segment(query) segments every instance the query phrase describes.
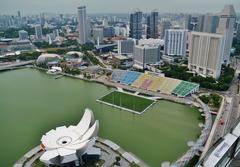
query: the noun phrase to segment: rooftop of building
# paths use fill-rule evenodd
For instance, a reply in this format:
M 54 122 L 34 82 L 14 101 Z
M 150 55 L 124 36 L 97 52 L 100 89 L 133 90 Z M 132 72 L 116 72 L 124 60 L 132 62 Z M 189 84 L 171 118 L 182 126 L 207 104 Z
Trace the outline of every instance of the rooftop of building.
M 223 10 L 221 11 L 220 15 L 225 16 L 236 16 L 236 13 L 234 8 L 233 5 L 225 5 Z
M 208 36 L 213 37 L 219 38 L 223 38 L 223 35 L 222 34 L 214 33 L 202 32 L 192 31 L 191 34 L 196 35 Z

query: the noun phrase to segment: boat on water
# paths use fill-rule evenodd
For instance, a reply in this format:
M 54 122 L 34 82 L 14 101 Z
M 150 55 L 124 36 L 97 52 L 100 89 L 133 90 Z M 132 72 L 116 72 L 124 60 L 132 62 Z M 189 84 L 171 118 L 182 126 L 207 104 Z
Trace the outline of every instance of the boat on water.
M 52 68 L 48 70 L 47 73 L 47 74 L 54 75 L 58 75 L 62 73 L 62 68 L 61 67 L 57 67 L 53 66 L 54 67 L 50 67 Z

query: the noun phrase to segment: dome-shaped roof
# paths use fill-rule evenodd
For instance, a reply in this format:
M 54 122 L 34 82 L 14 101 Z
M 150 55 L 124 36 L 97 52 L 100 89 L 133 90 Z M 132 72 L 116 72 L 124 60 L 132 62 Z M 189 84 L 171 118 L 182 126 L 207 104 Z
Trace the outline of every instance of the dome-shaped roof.
M 60 57 L 59 55 L 55 54 L 43 54 L 39 56 L 37 60 L 37 64 L 45 64 L 49 62 L 58 61 L 59 61 Z

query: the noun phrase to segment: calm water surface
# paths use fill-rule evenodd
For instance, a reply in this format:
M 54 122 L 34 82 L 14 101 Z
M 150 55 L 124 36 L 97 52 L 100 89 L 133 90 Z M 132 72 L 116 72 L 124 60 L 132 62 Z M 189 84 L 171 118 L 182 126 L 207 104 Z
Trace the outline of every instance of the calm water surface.
M 198 118 L 200 115 L 198 111 L 188 106 L 165 101 L 160 101 L 144 114 L 140 116 L 107 106 L 96 102 L 96 99 L 111 91 L 112 89 L 102 85 L 64 77 L 57 80 L 43 72 L 31 69 L 23 69 L 14 71 L 0 73 L 0 167 L 9 167 L 25 153 L 38 144 L 43 134 L 53 128 L 65 125 L 77 124 L 81 117 L 85 108 L 87 107 L 93 110 L 95 116 L 100 122 L 100 129 L 99 136 L 112 140 L 128 151 L 132 152 L 141 158 L 152 167 L 158 167 L 162 161 L 174 161 L 188 150 L 187 141 L 196 139 L 201 130 L 198 126 Z

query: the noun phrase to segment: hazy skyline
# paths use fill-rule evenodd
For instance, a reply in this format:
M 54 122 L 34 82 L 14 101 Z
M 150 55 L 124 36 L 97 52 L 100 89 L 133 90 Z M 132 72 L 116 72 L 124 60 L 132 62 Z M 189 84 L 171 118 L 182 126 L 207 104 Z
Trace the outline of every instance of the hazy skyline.
M 23 14 L 37 14 L 41 12 L 58 13 L 76 13 L 77 9 L 77 6 L 86 5 L 88 13 L 128 13 L 135 10 L 135 9 L 139 9 L 145 12 L 149 12 L 154 9 L 156 9 L 160 12 L 166 12 L 175 13 L 179 12 L 188 13 L 192 12 L 199 13 L 217 13 L 221 11 L 225 4 L 233 4 L 237 13 L 240 11 L 240 4 L 239 0 L 198 0 L 200 1 L 192 0 L 167 0 L 169 1 L 161 0 L 149 0 L 145 1 L 135 0 L 0 0 L 0 14 L 15 14 L 19 10 Z

